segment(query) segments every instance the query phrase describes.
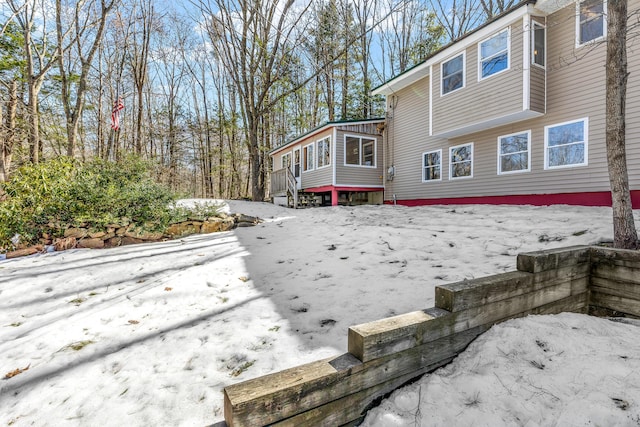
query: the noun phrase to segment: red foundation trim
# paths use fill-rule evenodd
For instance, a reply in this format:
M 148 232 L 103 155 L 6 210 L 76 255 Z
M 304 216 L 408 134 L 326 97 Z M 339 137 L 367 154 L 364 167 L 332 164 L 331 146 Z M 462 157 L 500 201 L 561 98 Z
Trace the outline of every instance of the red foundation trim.
M 306 188 L 301 191 L 308 192 L 317 192 L 315 193 L 324 192 L 338 191 L 361 192 L 373 192 L 382 191 L 385 189 L 382 187 L 377 188 L 365 187 L 354 187 L 334 186 L 330 185 L 326 186 L 311 188 Z
M 492 196 L 468 197 L 453 198 L 423 199 L 397 200 L 397 204 L 408 206 L 437 205 L 464 204 L 488 204 L 497 205 L 501 204 L 516 205 L 529 205 L 540 206 L 562 204 L 570 205 L 593 206 L 611 206 L 612 200 L 610 192 L 584 192 L 579 193 L 541 194 Z M 631 190 L 632 207 L 635 209 L 640 209 L 640 190 Z M 392 204 L 393 201 L 386 200 L 385 204 Z

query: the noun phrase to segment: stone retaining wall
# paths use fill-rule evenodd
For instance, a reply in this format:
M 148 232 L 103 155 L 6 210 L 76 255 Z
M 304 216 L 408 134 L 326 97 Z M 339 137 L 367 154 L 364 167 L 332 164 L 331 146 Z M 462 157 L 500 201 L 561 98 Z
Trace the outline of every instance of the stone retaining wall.
M 76 248 L 88 248 L 95 249 L 113 247 L 149 242 L 154 242 L 173 239 L 193 234 L 204 234 L 227 231 L 240 227 L 253 226 L 262 221 L 258 218 L 241 214 L 216 217 L 193 219 L 170 225 L 164 232 L 151 232 L 140 226 L 125 219 L 116 224 L 109 224 L 102 231 L 85 227 L 69 227 L 64 230 L 63 237 L 52 238 L 48 235 L 42 236 L 40 244 L 22 248 L 7 252 L 6 257 L 7 259 L 34 254 L 45 251 L 47 246 L 53 246 L 54 250 L 58 251 Z

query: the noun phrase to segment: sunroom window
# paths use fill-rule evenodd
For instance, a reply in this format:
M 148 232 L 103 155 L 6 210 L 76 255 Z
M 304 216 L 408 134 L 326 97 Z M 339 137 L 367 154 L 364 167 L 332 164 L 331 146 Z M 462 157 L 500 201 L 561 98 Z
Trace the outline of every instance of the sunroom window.
M 363 166 L 374 167 L 375 165 L 375 156 L 374 154 L 375 140 L 370 138 L 351 136 L 345 136 L 345 165 Z
M 587 165 L 588 141 L 587 133 L 588 131 L 588 119 L 583 119 L 545 127 L 545 169 L 576 166 Z
M 314 146 L 315 145 L 311 144 L 306 146 L 303 149 L 304 167 L 304 171 L 314 170 Z
M 446 94 L 461 88 L 464 86 L 464 54 L 461 54 L 441 64 L 442 83 L 442 95 Z
M 284 154 L 281 159 L 281 164 L 282 170 L 291 166 L 291 153 L 286 153 L 288 154 Z
M 441 164 L 442 150 L 437 150 L 429 152 L 423 154 L 423 182 L 434 181 L 441 180 Z
M 530 131 L 517 133 L 498 137 L 498 174 L 503 174 L 530 171 Z
M 480 72 L 480 79 L 482 79 L 498 73 L 509 68 L 509 29 L 507 28 L 479 44 Z
M 331 165 L 331 148 L 330 137 L 327 137 L 317 142 L 317 167 L 319 168 Z
M 605 9 L 606 3 L 602 0 L 586 0 L 578 3 L 579 12 L 578 15 L 578 44 L 584 44 L 598 39 L 604 36 L 604 31 L 606 26 L 605 21 Z
M 451 147 L 450 148 L 450 179 L 473 177 L 473 143 L 469 143 L 467 144 Z

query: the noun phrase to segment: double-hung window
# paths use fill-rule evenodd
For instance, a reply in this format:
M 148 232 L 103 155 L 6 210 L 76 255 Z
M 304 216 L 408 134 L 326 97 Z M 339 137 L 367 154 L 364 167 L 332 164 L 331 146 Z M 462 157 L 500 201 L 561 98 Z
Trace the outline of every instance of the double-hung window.
M 508 69 L 509 67 L 509 27 L 489 38 L 479 43 L 479 80 L 483 79 Z
M 606 4 L 605 0 L 586 0 L 578 2 L 577 25 L 577 44 L 580 45 L 594 41 L 603 37 L 605 32 L 606 24 L 605 18 Z
M 444 95 L 464 87 L 464 77 L 465 57 L 463 52 L 455 57 L 441 64 L 441 94 Z
M 437 181 L 441 181 L 441 166 L 442 150 L 437 150 L 429 152 L 423 153 L 423 159 L 422 163 L 423 171 L 423 182 Z
M 361 166 L 370 167 L 375 167 L 375 139 L 353 136 L 345 136 L 345 165 Z
M 309 144 L 303 148 L 303 170 L 306 171 L 313 170 L 314 168 L 314 146 L 313 144 Z
M 450 179 L 464 178 L 473 177 L 473 143 L 466 144 L 450 147 L 449 152 L 449 158 L 450 166 L 449 175 Z
M 505 174 L 530 171 L 530 149 L 531 131 L 526 131 L 498 137 L 498 174 Z
M 317 142 L 317 168 L 328 166 L 331 164 L 331 140 L 329 136 Z
M 545 126 L 545 151 L 544 156 L 546 169 L 588 165 L 588 118 L 578 120 L 549 126 Z

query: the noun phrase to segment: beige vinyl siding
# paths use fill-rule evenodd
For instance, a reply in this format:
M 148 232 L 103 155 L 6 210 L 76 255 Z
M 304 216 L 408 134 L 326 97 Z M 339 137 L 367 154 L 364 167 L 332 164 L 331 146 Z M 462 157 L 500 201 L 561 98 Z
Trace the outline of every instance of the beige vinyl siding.
M 393 180 L 386 182 L 385 199 L 392 200 L 394 193 L 398 200 L 428 197 L 424 193 L 436 183 L 422 183 L 422 153 L 440 148 L 447 140 L 429 137 L 429 78 L 427 77 L 406 88 L 397 92 L 394 97 L 389 97 L 387 104 L 396 105 L 395 109 L 389 113 L 391 117 L 387 122 L 386 134 L 387 140 L 386 167 L 395 166 L 395 176 Z M 449 155 L 443 152 L 443 160 Z
M 384 168 L 382 138 L 375 135 L 350 131 L 337 130 L 337 148 L 336 153 L 337 157 L 336 172 L 336 185 L 341 186 L 383 186 Z M 375 155 L 376 167 L 365 167 L 349 165 L 345 165 L 345 135 L 364 137 L 376 140 L 375 147 Z
M 547 22 L 547 91 L 546 114 L 539 117 L 451 139 L 428 137 L 428 94 L 425 88 L 428 77 L 398 92 L 398 105 L 388 129 L 394 132 L 393 154 L 397 177 L 387 185 L 387 200 L 394 194 L 401 200 L 532 194 L 549 194 L 583 192 L 609 191 L 605 141 L 605 45 L 575 48 L 575 3 L 549 16 Z M 544 159 L 545 127 L 588 117 L 588 165 L 545 170 Z M 632 189 L 640 190 L 640 51 L 629 48 L 629 84 L 627 98 L 627 149 L 630 184 Z M 497 138 L 501 136 L 531 130 L 531 172 L 497 175 Z M 474 142 L 473 178 L 449 181 L 449 147 Z M 442 148 L 442 181 L 422 183 L 421 153 Z M 463 97 L 458 106 L 466 112 L 474 110 L 471 106 L 478 105 L 478 111 L 488 104 L 482 96 L 471 98 Z M 437 109 L 435 102 L 439 94 L 439 67 L 434 66 L 434 116 Z M 474 71 L 467 75 L 467 88 L 477 79 Z M 468 51 L 467 70 L 477 70 L 477 64 L 473 65 Z M 628 8 L 640 7 L 640 0 L 633 0 Z M 512 60 L 514 47 L 523 43 L 512 42 Z M 522 91 L 520 86 L 518 97 L 520 104 Z
M 546 79 L 546 70 L 536 65 L 531 65 L 530 70 L 530 110 L 538 112 L 545 113 L 545 106 L 546 102 L 545 98 L 546 86 L 545 77 Z
M 333 137 L 333 128 L 329 128 L 322 132 L 302 141 L 301 146 L 303 147 L 313 142 L 314 144 L 314 170 L 310 171 L 303 171 L 301 175 L 302 181 L 302 189 L 333 185 L 333 170 L 334 166 L 333 161 L 334 157 L 332 151 L 331 160 L 331 166 L 316 169 L 318 154 L 317 142 L 329 136 L 331 138 L 332 150 L 335 148 Z
M 523 111 L 523 73 L 522 69 L 523 41 L 523 23 L 521 19 L 510 24 L 510 47 L 509 56 L 510 64 L 509 69 L 500 73 L 478 81 L 478 43 L 469 46 L 465 52 L 465 87 L 455 91 L 441 97 L 441 62 L 433 65 L 433 133 L 438 134 L 454 130 L 464 126 Z M 455 57 L 459 52 L 442 62 Z M 498 33 L 496 30 L 490 37 Z

